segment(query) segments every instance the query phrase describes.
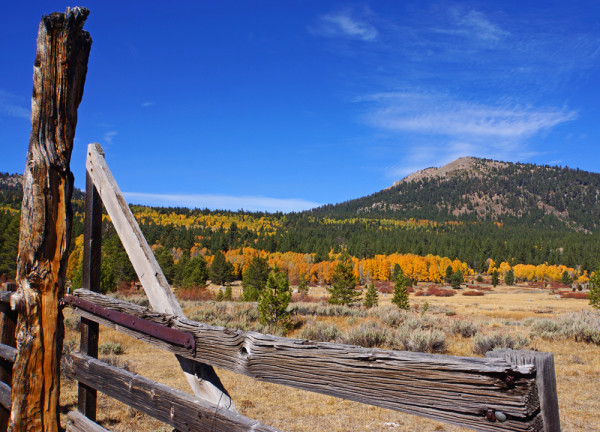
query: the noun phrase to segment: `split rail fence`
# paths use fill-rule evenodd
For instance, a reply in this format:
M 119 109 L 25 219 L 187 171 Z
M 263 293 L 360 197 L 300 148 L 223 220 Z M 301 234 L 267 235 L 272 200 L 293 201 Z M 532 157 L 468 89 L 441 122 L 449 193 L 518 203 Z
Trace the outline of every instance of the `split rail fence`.
M 70 353 L 66 359 L 68 373 L 79 382 L 78 412 L 69 413 L 67 431 L 105 431 L 95 423 L 97 390 L 182 431 L 272 431 L 276 430 L 238 413 L 213 368 L 217 367 L 265 381 L 421 416 L 481 431 L 560 431 L 553 356 L 547 353 L 508 350 L 489 352 L 485 359 L 374 349 L 331 343 L 320 343 L 250 332 L 234 331 L 189 320 L 185 317 L 106 163 L 101 147 L 96 143 L 88 146 L 83 272 L 83 288 L 65 296 L 62 302 L 81 316 L 81 339 L 79 352 Z M 99 323 L 173 353 L 176 356 L 194 391 L 194 396 L 97 360 Z M 110 217 L 148 297 L 152 310 L 99 294 L 102 203 Z M 0 293 L 4 315 L 0 348 L 2 381 L 10 382 L 9 364 L 16 354 L 13 328 L 12 339 L 5 337 L 5 329 L 10 332 L 10 322 L 13 311 L 6 307 L 11 293 Z M 10 409 L 10 386 L 0 382 L 0 404 L 5 412 Z

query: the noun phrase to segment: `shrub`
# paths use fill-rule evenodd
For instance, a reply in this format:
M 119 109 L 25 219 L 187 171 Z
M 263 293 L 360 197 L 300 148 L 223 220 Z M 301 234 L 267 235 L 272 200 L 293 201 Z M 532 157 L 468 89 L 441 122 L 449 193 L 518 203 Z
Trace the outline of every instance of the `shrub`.
M 176 290 L 177 297 L 181 300 L 196 301 L 205 301 L 212 300 L 214 297 L 212 293 L 208 289 L 204 287 L 192 287 L 188 288 L 180 288 Z
M 407 311 L 401 310 L 394 306 L 390 305 L 386 305 L 375 308 L 370 311 L 369 315 L 377 317 L 381 321 L 386 325 L 392 327 L 396 327 L 403 323 L 406 319 L 411 313 Z
M 473 337 L 478 331 L 478 326 L 471 321 L 459 319 L 455 319 L 451 324 L 449 330 L 451 334 L 459 335 L 464 338 Z
M 310 295 L 298 294 L 293 294 L 292 297 L 292 302 L 297 303 L 321 303 L 322 299 Z
M 105 357 L 101 357 L 100 360 L 106 363 L 111 366 L 117 367 L 133 373 L 136 373 L 130 361 L 126 359 L 121 358 L 114 355 L 110 355 Z
M 587 293 L 579 292 L 560 292 L 560 296 L 563 298 L 585 299 L 589 299 Z
M 349 317 L 362 317 L 366 316 L 366 312 L 363 310 L 341 305 L 322 305 L 317 303 L 299 302 L 294 305 L 296 309 L 297 314 L 302 315 L 330 316 Z
M 531 335 L 551 340 L 558 339 L 572 339 L 576 341 L 590 343 L 600 345 L 600 314 L 588 311 L 573 313 L 563 316 L 556 320 L 544 318 L 531 322 Z
M 124 351 L 122 347 L 119 343 L 111 342 L 107 342 L 102 344 L 97 348 L 100 354 L 108 355 L 112 354 L 113 355 L 120 355 L 124 353 Z
M 464 296 L 484 296 L 484 293 L 480 291 L 474 290 L 470 291 L 466 291 L 461 294 Z
M 79 331 L 81 322 L 80 318 L 77 316 L 69 316 L 64 318 L 64 327 L 72 331 Z
M 411 330 L 407 327 L 401 327 L 396 334 L 396 343 L 402 346 L 402 348 L 408 351 L 419 352 L 443 353 L 447 350 L 446 336 L 442 331 L 434 329 L 429 329 L 425 330 L 421 329 Z
M 316 310 L 316 314 L 322 316 L 336 316 L 343 317 L 341 316 L 352 317 L 360 317 L 365 315 L 364 311 L 354 308 L 348 306 L 340 305 L 327 305 L 325 306 L 318 306 Z
M 385 345 L 388 341 L 390 336 L 388 329 L 381 327 L 377 322 L 370 321 L 369 323 L 362 324 L 358 327 L 352 328 L 343 333 L 340 338 L 341 342 L 346 344 L 357 345 L 368 348 Z
M 423 315 L 411 314 L 406 317 L 406 319 L 402 325 L 410 330 L 416 330 L 431 329 L 444 330 L 446 325 L 438 318 L 431 315 Z
M 429 286 L 427 290 L 427 295 L 432 295 L 438 297 L 448 297 L 456 295 L 456 291 L 452 289 L 442 289 L 435 286 Z
M 301 329 L 300 338 L 309 340 L 313 341 L 322 342 L 335 341 L 339 337 L 340 333 L 338 327 L 334 324 L 318 323 L 320 322 L 311 321 Z
M 473 353 L 481 355 L 485 355 L 486 352 L 495 350 L 508 348 L 517 350 L 522 349 L 529 345 L 530 341 L 528 338 L 519 335 L 515 336 L 504 334 L 494 333 L 496 334 L 486 335 L 479 334 L 475 335 L 473 342 L 474 342 Z
M 199 303 L 200 307 L 189 314 L 190 319 L 211 325 L 240 330 L 257 330 L 259 314 L 255 303 L 244 303 L 222 302 L 218 303 L 212 302 Z

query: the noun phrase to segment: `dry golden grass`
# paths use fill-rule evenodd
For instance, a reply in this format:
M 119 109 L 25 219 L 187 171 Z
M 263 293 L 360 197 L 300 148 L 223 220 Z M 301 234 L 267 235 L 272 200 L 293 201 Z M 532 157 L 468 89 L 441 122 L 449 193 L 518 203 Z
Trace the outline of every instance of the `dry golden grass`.
M 465 429 L 414 416 L 263 382 L 222 370 L 217 370 L 219 375 L 241 413 L 283 431 L 308 431 L 312 432 L 331 431 L 465 431 Z M 442 312 L 439 316 L 449 320 L 458 318 L 467 319 L 479 324 L 483 333 L 497 331 L 529 336 L 529 327 L 521 325 L 517 322 L 526 318 L 557 317 L 563 313 L 589 309 L 586 300 L 557 298 L 546 291 L 526 288 L 498 287 L 480 297 L 455 296 L 442 298 L 410 296 L 411 304 L 421 306 L 427 301 L 433 314 L 436 310 L 454 311 L 457 315 L 447 318 Z M 562 427 L 562 431 L 600 431 L 600 422 L 596 417 L 600 408 L 600 347 L 570 340 L 551 341 L 533 338 L 529 348 L 554 353 Z M 109 329 L 101 328 L 100 344 L 111 341 L 121 344 L 126 352 L 117 358 L 129 361 L 134 371 L 146 377 L 189 392 L 187 383 L 174 357 L 168 353 Z M 171 431 L 171 428 L 103 395 L 99 395 L 98 422 L 112 431 Z M 474 356 L 472 338 L 448 337 L 448 355 Z M 65 412 L 76 407 L 76 384 L 72 381 L 62 381 L 62 403 Z M 320 317 L 320 321 L 335 323 L 342 331 L 349 327 L 347 317 Z M 78 343 L 78 335 L 68 330 L 65 342 Z M 380 304 L 390 303 L 391 295 L 380 297 Z M 366 318 L 353 318 L 353 325 L 359 325 Z M 322 292 L 312 289 L 311 295 L 320 296 Z M 186 313 L 194 307 L 187 303 Z

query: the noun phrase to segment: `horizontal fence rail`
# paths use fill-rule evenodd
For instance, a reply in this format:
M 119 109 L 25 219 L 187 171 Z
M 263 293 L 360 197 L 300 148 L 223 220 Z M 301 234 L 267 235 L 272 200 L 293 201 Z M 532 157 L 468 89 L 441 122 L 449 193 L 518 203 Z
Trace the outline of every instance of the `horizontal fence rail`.
M 70 411 L 67 416 L 67 426 L 66 431 L 69 432 L 110 432 L 86 417 L 82 413 L 75 411 Z
M 143 307 L 85 290 L 77 290 L 74 295 L 108 309 L 125 313 L 193 334 L 196 340 L 195 352 L 116 324 L 107 319 L 82 310 L 75 310 L 82 316 L 179 355 L 261 380 L 422 416 L 482 431 L 535 431 L 543 429 L 536 381 L 536 368 L 533 364 L 517 365 L 501 358 L 474 358 L 372 349 L 333 343 L 319 343 L 249 332 L 233 331 L 155 312 Z
M 245 431 L 268 432 L 278 431 L 233 411 L 220 407 L 202 399 L 128 371 L 110 365 L 94 358 L 75 352 L 69 354 L 66 358 L 67 371 L 69 375 L 80 382 L 122 402 L 181 431 L 225 431 L 240 432 Z

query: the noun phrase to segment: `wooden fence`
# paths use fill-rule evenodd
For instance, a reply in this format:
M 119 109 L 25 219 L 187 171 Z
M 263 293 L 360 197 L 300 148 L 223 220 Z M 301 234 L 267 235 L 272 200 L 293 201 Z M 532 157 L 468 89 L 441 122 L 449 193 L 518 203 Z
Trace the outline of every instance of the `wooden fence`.
M 387 350 L 286 338 L 252 332 L 234 331 L 189 320 L 184 315 L 105 162 L 102 150 L 98 144 L 91 144 L 88 149 L 83 271 L 83 288 L 63 298 L 62 304 L 71 306 L 81 317 L 80 351 L 69 354 L 65 360 L 68 374 L 79 382 L 78 412 L 69 412 L 67 431 L 106 431 L 96 423 L 96 392 L 100 391 L 181 431 L 272 431 L 276 430 L 238 413 L 215 372 L 213 366 L 265 381 L 421 416 L 481 431 L 560 431 L 553 356 L 547 353 L 508 350 L 489 352 L 485 358 L 459 357 Z M 97 360 L 99 323 L 175 354 L 195 394 L 191 395 Z M 102 202 L 106 208 L 148 296 L 153 310 L 99 294 Z M 5 284 L 0 296 L 2 317 L 0 349 L 0 426 L 5 430 L 11 403 L 11 371 L 17 352 L 15 348 L 15 312 L 21 300 L 11 292 L 15 284 Z
M 104 430 L 95 424 L 95 397 L 98 390 L 180 430 L 275 430 L 238 413 L 211 366 L 218 367 L 261 380 L 404 412 L 482 431 L 560 431 L 552 354 L 522 351 L 493 351 L 484 359 L 394 351 L 279 337 L 252 332 L 234 331 L 189 320 L 184 315 L 107 166 L 100 146 L 92 143 L 88 148 L 87 166 L 88 178 L 86 205 L 83 284 L 87 289 L 78 290 L 64 300 L 81 316 L 82 328 L 80 352 L 71 354 L 66 360 L 68 373 L 80 383 L 79 411 L 85 415 L 70 412 L 68 430 Z M 171 352 L 176 355 L 196 394 L 190 395 L 97 360 L 99 323 Z M 101 202 L 103 202 L 149 298 L 153 310 L 99 294 Z M 198 377 L 209 382 L 209 388 L 197 388 Z M 161 329 L 170 329 L 174 333 L 168 338 Z
M 422 416 L 482 431 L 560 431 L 553 360 L 552 355 L 537 352 L 503 351 L 488 353 L 487 358 L 472 358 L 393 351 L 270 336 L 253 332 L 233 331 L 187 320 L 107 166 L 100 145 L 89 144 L 86 162 L 87 173 L 83 273 L 83 289 L 61 299 L 62 306 L 69 305 L 81 316 L 80 352 L 70 353 L 65 360 L 67 372 L 79 382 L 78 412 L 69 412 L 67 431 L 106 431 L 95 422 L 97 390 L 111 396 L 182 431 L 273 431 L 274 429 L 239 414 L 212 366 L 218 367 L 261 380 Z M 58 430 L 58 385 L 51 385 L 57 374 L 63 330 L 58 311 L 70 234 L 70 203 L 72 180 L 69 165 L 79 103 L 82 97 L 91 39 L 82 28 L 89 11 L 81 7 L 44 17 L 40 25 L 35 65 L 31 138 L 26 173 L 17 271 L 18 293 L 12 293 L 14 285 L 5 285 L 0 295 L 0 432 L 6 429 L 11 408 L 14 430 Z M 194 392 L 193 396 L 97 360 L 99 324 L 106 325 L 173 353 Z M 102 203 L 106 209 L 148 297 L 152 310 L 99 295 Z M 15 328 L 19 333 L 19 345 L 15 350 Z

